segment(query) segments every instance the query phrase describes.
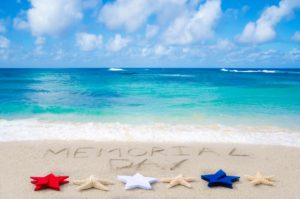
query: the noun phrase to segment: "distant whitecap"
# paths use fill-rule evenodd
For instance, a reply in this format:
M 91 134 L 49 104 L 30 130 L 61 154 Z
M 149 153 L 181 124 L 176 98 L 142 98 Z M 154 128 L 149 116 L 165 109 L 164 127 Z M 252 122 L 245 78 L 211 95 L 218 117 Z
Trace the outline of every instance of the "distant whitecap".
M 194 75 L 180 74 L 159 74 L 159 76 L 172 77 L 194 77 Z
M 110 68 L 107 70 L 112 71 L 124 71 L 124 69 L 120 68 Z
M 226 72 L 242 73 L 275 73 L 278 71 L 274 70 L 241 70 L 233 69 L 229 70 L 229 69 L 222 68 L 221 71 Z

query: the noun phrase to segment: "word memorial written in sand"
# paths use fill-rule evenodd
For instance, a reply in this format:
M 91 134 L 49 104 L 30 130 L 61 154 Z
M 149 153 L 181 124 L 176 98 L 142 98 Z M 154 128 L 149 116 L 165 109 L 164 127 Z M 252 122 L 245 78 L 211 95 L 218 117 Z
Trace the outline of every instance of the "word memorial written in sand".
M 236 148 L 231 148 L 225 151 L 225 150 L 220 151 L 205 147 L 196 148 L 184 146 L 159 147 L 155 146 L 151 147 L 111 147 L 113 148 L 83 146 L 75 148 L 73 147 L 49 148 L 43 153 L 43 158 L 55 158 L 78 159 L 88 159 L 103 158 L 107 163 L 111 169 L 119 170 L 120 169 L 139 169 L 143 167 L 153 167 L 163 169 L 174 170 L 184 165 L 189 161 L 194 161 L 195 159 L 207 156 L 223 157 L 224 156 L 228 157 L 243 158 L 249 158 L 251 155 L 244 153 L 240 150 Z

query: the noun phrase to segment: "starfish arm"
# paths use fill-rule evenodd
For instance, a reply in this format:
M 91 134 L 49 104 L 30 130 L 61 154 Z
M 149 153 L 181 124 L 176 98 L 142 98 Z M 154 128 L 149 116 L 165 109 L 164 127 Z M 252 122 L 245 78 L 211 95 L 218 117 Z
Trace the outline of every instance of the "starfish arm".
M 265 179 L 272 181 L 274 181 L 274 178 L 273 180 L 274 176 L 266 176 Z
M 226 176 L 226 173 L 222 170 L 217 171 L 215 174 L 202 175 L 201 178 L 206 181 L 211 182 L 209 181 L 219 179 Z
M 87 182 L 87 180 L 76 180 L 72 181 L 73 184 L 78 185 L 85 184 L 83 183 Z
M 129 182 L 127 184 L 126 182 L 125 189 L 126 190 L 138 188 L 145 189 L 149 190 L 147 189 L 151 189 L 151 185 L 148 183 L 141 183 L 143 184 L 136 183 L 132 182 L 134 183 Z
M 59 176 L 57 177 L 60 184 L 64 184 L 69 183 L 69 181 L 65 179 L 69 178 L 69 176 Z
M 118 180 L 124 183 L 128 182 L 126 181 L 132 176 L 118 176 Z
M 108 187 L 105 186 L 99 182 L 96 182 L 92 185 L 94 185 L 94 187 L 100 190 L 107 191 L 109 191 Z
M 188 177 L 184 179 L 189 182 L 193 182 L 197 180 L 196 179 L 192 177 Z
M 159 181 L 157 180 L 159 179 L 150 177 L 145 177 L 146 180 L 151 184 L 151 183 L 155 183 Z
M 261 180 L 257 179 L 255 179 L 251 181 L 251 184 L 256 185 L 257 185 L 261 184 Z
M 202 179 L 206 181 L 211 181 L 209 180 L 213 179 L 214 175 L 202 175 L 201 178 Z
M 227 178 L 233 182 L 238 181 L 239 181 L 240 177 L 238 176 L 226 176 L 226 178 Z
M 150 183 L 147 183 L 145 184 L 137 187 L 144 189 L 149 190 L 153 189 L 152 188 L 152 187 Z
M 254 180 L 255 179 L 257 178 L 254 176 L 245 175 L 246 179 L 250 181 Z
M 33 185 L 34 184 L 47 184 L 49 179 L 45 177 L 31 177 Z
M 220 185 L 228 188 L 233 188 L 232 186 L 233 182 L 238 181 L 239 179 L 239 177 L 235 176 L 227 176 L 221 179 L 214 180 L 209 182 L 209 186 L 216 186 Z
M 174 179 L 172 178 L 163 178 L 159 180 L 161 181 L 160 182 L 168 183 L 172 181 Z
M 104 180 L 99 179 L 99 180 L 96 181 L 99 182 L 103 184 L 104 185 L 111 185 L 115 184 L 111 181 L 103 179 Z
M 181 183 L 177 180 L 172 180 L 168 186 L 167 187 L 167 188 L 171 188 L 180 184 Z
M 188 188 L 191 188 L 193 186 L 191 184 L 184 180 L 182 180 L 181 179 L 180 184 Z
M 84 190 L 92 188 L 93 186 L 92 182 L 88 181 L 87 182 L 78 187 L 77 190 L 81 191 Z
M 35 189 L 33 190 L 38 191 L 40 190 L 44 187 L 42 185 L 36 185 Z
M 274 183 L 266 179 L 264 179 L 263 178 L 262 183 L 266 185 L 273 186 L 274 184 Z
M 227 188 L 231 188 L 232 190 L 232 184 L 233 183 L 229 182 L 216 181 L 212 182 L 209 182 L 208 185 L 210 187 L 218 186 L 222 186 Z

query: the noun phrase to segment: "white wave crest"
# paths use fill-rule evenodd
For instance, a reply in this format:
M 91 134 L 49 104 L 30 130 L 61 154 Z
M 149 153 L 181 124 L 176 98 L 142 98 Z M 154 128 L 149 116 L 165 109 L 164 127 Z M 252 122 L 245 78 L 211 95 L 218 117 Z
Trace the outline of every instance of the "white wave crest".
M 222 68 L 221 71 L 226 72 L 242 73 L 275 73 L 279 71 L 273 70 L 242 70 L 232 69 L 228 69 Z
M 53 139 L 66 140 L 77 140 L 81 139 L 88 140 L 111 141 L 131 141 L 154 142 L 206 142 L 235 143 L 258 144 L 281 145 L 293 146 L 300 147 L 300 134 L 296 132 L 291 132 L 287 130 L 274 127 L 254 128 L 256 127 L 242 127 L 238 128 L 234 127 L 219 125 L 220 124 L 206 126 L 200 125 L 174 124 L 158 123 L 160 124 L 141 124 L 139 125 L 119 123 L 79 122 L 69 122 L 45 121 L 37 119 L 21 119 L 19 120 L 0 120 L 0 141 L 40 140 L 49 140 Z
M 170 77 L 194 77 L 194 75 L 180 74 L 159 74 L 159 76 Z
M 124 71 L 124 69 L 120 68 L 110 68 L 107 70 L 112 71 Z

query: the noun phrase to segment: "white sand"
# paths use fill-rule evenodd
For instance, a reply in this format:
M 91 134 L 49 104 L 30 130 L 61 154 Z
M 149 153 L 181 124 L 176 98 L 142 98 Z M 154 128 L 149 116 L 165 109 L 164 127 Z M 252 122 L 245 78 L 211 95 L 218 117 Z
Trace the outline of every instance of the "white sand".
M 209 198 L 213 199 L 218 198 L 233 199 L 231 198 L 262 199 L 268 198 L 277 199 L 298 199 L 300 195 L 300 148 L 293 148 L 274 146 L 265 146 L 230 144 L 168 143 L 158 143 L 102 142 L 80 141 L 26 141 L 22 142 L 1 142 L 0 147 L 1 173 L 0 184 L 0 199 L 44 199 L 48 198 L 69 199 L 123 198 L 164 198 L 168 199 L 195 198 Z M 91 174 L 114 181 L 115 185 L 108 187 L 112 190 L 108 192 L 96 190 L 90 190 L 78 192 L 75 185 L 71 184 L 62 185 L 60 192 L 47 190 L 37 192 L 33 191 L 34 186 L 30 182 L 29 176 L 44 176 L 51 172 L 58 175 L 70 175 L 70 180 L 86 178 Z M 126 191 L 123 184 L 117 180 L 117 175 L 131 175 L 139 171 L 143 175 L 159 178 L 176 176 L 181 173 L 187 176 L 196 177 L 199 181 L 192 183 L 193 188 L 177 187 L 168 190 L 165 183 L 155 183 L 152 190 L 136 190 Z M 241 176 L 240 182 L 234 183 L 234 189 L 222 188 L 207 188 L 207 182 L 200 179 L 200 175 L 212 173 L 219 169 L 223 169 L 229 175 L 236 175 Z M 258 170 L 267 175 L 274 175 L 276 180 L 274 187 L 266 186 L 252 186 L 243 176 L 247 174 L 254 175 Z

